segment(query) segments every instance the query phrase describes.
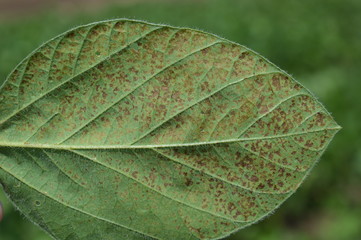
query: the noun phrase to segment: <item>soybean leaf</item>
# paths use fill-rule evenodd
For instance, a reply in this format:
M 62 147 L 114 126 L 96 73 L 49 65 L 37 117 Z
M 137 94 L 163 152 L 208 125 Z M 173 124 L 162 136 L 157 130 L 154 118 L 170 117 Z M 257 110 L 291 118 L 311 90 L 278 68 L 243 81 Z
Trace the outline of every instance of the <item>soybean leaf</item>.
M 127 20 L 113 20 L 78 27 L 50 40 L 24 59 L 7 78 L 0 91 L 0 179 L 6 193 L 21 212 L 56 239 L 108 239 L 166 239 L 218 239 L 260 220 L 274 210 L 297 189 L 339 128 L 325 108 L 303 87 L 284 72 L 248 48 L 207 33 L 194 30 Z

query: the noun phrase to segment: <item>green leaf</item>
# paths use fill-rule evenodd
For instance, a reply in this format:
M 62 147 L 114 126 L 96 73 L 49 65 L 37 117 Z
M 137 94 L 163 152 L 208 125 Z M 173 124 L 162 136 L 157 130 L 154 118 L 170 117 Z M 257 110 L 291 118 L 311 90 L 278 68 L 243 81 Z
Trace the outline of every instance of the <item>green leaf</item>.
M 325 108 L 303 87 L 284 72 L 251 50 L 235 43 L 200 31 L 127 20 L 113 20 L 86 25 L 69 31 L 45 43 L 19 64 L 6 80 L 0 91 L 0 179 L 5 191 L 20 211 L 56 239 L 66 240 L 75 239 L 93 240 L 138 239 L 217 239 L 258 221 L 272 212 L 297 189 L 339 128 Z

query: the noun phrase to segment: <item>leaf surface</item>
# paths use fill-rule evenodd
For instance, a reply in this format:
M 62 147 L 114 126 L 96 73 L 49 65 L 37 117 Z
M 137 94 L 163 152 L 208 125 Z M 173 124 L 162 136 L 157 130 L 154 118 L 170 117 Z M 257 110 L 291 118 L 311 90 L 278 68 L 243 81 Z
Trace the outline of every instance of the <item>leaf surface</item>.
M 297 189 L 339 128 L 325 108 L 303 87 L 288 75 L 256 53 L 240 45 L 200 31 L 127 20 L 114 20 L 82 26 L 67 32 L 47 42 L 23 60 L 9 76 L 0 90 L 0 180 L 6 192 L 14 203 L 27 217 L 40 226 L 56 239 L 64 240 L 75 239 L 131 239 L 175 239 L 179 240 L 218 239 L 255 222 L 268 215 Z

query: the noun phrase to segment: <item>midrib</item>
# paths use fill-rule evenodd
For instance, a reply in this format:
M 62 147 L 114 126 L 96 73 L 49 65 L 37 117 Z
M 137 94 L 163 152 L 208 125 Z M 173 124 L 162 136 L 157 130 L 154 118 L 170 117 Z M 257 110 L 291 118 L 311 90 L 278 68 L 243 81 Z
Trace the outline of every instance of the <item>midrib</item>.
M 337 126 L 335 127 L 325 128 L 311 131 L 295 132 L 270 136 L 266 136 L 245 138 L 218 140 L 203 142 L 177 143 L 156 144 L 142 145 L 119 145 L 115 144 L 111 145 L 77 145 L 55 144 L 29 143 L 21 142 L 0 142 L 0 147 L 5 147 L 28 148 L 51 149 L 65 149 L 63 150 L 76 149 L 80 150 L 83 149 L 141 149 L 160 148 L 183 147 L 188 147 L 204 145 L 210 145 L 226 143 L 251 141 L 258 140 L 263 140 L 281 138 L 287 137 L 298 136 L 307 134 L 320 132 L 330 130 L 334 130 L 336 131 L 341 129 L 341 127 Z

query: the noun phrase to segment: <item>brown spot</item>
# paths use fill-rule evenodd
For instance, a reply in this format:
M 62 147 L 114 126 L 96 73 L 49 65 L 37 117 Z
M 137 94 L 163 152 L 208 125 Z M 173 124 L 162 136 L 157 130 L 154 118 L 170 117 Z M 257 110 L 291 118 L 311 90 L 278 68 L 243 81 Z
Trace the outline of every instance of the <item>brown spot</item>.
M 305 146 L 310 147 L 312 147 L 314 145 L 312 141 L 310 140 L 308 140 L 305 145 Z
M 186 183 L 186 187 L 187 186 L 193 185 L 193 181 L 189 178 L 187 178 L 186 181 L 185 185 Z
M 228 208 L 227 206 L 229 212 L 231 212 L 235 210 L 236 208 L 235 204 L 233 202 L 229 202 L 228 204 Z
M 254 175 L 249 179 L 253 182 L 256 182 L 260 179 L 256 176 Z
M 133 179 L 134 178 L 137 178 L 138 176 L 138 171 L 134 171 L 132 174 Z

